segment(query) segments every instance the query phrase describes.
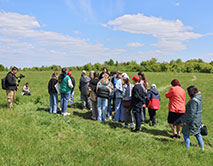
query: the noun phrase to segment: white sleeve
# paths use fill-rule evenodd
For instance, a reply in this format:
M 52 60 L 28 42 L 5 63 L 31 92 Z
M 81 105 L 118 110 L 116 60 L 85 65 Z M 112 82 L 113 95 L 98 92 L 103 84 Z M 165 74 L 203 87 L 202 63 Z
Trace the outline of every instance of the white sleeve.
M 71 88 L 73 88 L 73 85 L 71 79 L 69 79 L 68 82 L 68 86 Z

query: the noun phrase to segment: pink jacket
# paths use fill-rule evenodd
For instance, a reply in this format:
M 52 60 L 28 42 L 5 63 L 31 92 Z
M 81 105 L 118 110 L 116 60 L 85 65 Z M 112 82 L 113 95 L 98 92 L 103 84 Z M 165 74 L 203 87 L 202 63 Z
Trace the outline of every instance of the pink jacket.
M 169 112 L 181 113 L 185 113 L 185 93 L 184 89 L 183 89 L 179 86 L 174 86 L 176 87 L 171 87 L 171 89 L 165 94 L 167 99 L 168 97 L 169 99 Z

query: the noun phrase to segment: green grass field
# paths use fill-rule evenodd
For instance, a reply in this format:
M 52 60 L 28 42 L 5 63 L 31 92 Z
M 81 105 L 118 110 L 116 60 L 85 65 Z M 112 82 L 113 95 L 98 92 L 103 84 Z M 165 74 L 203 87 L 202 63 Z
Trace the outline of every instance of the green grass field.
M 161 95 L 161 109 L 157 113 L 157 127 L 153 128 L 146 124 L 143 128 L 141 133 L 131 133 L 129 129 L 123 129 L 122 124 L 109 121 L 105 124 L 95 121 L 90 120 L 91 111 L 83 111 L 78 108 L 80 104 L 80 95 L 78 87 L 80 72 L 73 73 L 77 83 L 75 91 L 74 104 L 67 109 L 72 115 L 65 117 L 48 113 L 49 97 L 47 90 L 47 85 L 52 72 L 21 72 L 26 76 L 21 82 L 21 88 L 25 82 L 30 82 L 32 97 L 21 96 L 21 89 L 18 90 L 16 103 L 12 111 L 7 108 L 6 92 L 1 89 L 0 92 L 0 166 L 43 166 L 98 165 L 129 166 L 137 165 L 140 166 L 213 166 L 213 129 L 211 128 L 213 125 L 213 74 L 201 74 L 193 73 L 189 74 L 173 73 L 145 73 L 150 85 L 154 83 L 157 85 Z M 183 138 L 179 140 L 168 138 L 172 134 L 167 122 L 168 108 L 168 99 L 165 98 L 165 92 L 169 90 L 171 80 L 175 78 L 179 79 L 184 89 L 191 85 L 195 85 L 202 92 L 203 98 L 203 123 L 207 124 L 209 135 L 203 138 L 205 145 L 205 151 L 201 151 L 195 138 L 191 136 L 191 148 L 188 150 L 185 148 Z M 3 78 L 6 72 L 0 72 L 0 78 Z M 128 73 L 132 76 L 137 73 Z M 190 99 L 187 95 L 187 101 Z

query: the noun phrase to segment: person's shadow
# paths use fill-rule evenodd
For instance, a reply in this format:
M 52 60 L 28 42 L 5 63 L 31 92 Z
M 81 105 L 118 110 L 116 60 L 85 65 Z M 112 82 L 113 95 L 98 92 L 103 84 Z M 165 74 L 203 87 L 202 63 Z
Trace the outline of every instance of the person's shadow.
M 82 118 L 91 120 L 91 115 L 92 115 L 91 111 L 79 112 L 75 111 L 74 110 L 73 115 L 76 115 Z
M 169 137 L 169 135 L 167 131 L 165 130 L 153 129 L 155 128 L 151 129 L 143 128 L 142 131 L 143 132 L 154 135 L 155 136 L 162 136 Z

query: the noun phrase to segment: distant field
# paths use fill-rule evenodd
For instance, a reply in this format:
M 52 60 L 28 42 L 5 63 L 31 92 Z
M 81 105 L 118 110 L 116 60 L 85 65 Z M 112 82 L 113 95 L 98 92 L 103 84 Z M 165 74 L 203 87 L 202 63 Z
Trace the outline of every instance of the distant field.
M 83 111 L 79 109 L 80 103 L 80 93 L 78 89 L 78 84 L 80 76 L 80 72 L 73 73 L 74 78 L 76 79 L 75 102 L 68 110 L 72 116 L 63 117 L 59 115 L 52 115 L 47 112 L 49 104 L 49 96 L 47 92 L 47 85 L 52 72 L 20 72 L 26 76 L 21 81 L 22 88 L 25 82 L 29 82 L 31 90 L 32 96 L 29 97 L 21 96 L 21 88 L 17 92 L 17 100 L 13 110 L 7 109 L 6 93 L 1 88 L 0 93 L 0 166 L 26 166 L 37 165 L 42 166 L 99 165 L 128 166 L 202 166 L 213 166 L 213 74 L 202 74 L 192 73 L 188 74 L 174 73 L 145 73 L 149 84 L 155 83 L 161 95 L 161 109 L 157 113 L 157 128 L 152 128 L 147 123 L 140 134 L 131 133 L 129 129 L 123 129 L 122 124 L 109 121 L 105 124 L 95 121 L 90 120 L 91 111 Z M 183 138 L 179 140 L 169 138 L 171 131 L 167 123 L 168 105 L 168 99 L 165 98 L 165 92 L 169 90 L 171 80 L 175 78 L 179 79 L 184 89 L 191 85 L 196 85 L 203 95 L 203 123 L 207 124 L 209 135 L 203 138 L 205 145 L 205 150 L 203 153 L 198 146 L 195 138 L 191 137 L 191 146 L 190 150 L 185 149 Z M 7 72 L 0 72 L 0 79 L 5 76 Z M 128 73 L 132 76 L 137 73 Z M 190 97 L 187 96 L 187 102 Z

